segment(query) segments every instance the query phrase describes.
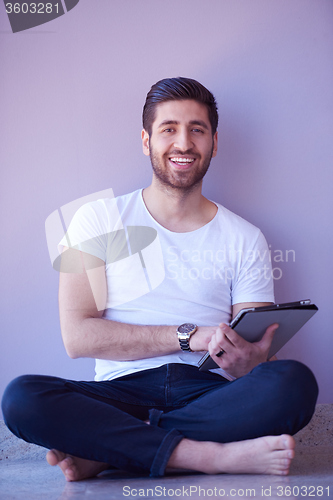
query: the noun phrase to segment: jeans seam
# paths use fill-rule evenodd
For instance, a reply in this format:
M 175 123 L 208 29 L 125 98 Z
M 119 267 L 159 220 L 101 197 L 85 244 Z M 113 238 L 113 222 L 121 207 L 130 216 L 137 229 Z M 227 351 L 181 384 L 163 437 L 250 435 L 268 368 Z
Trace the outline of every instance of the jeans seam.
M 165 385 L 164 398 L 165 396 L 165 404 L 166 406 L 169 404 L 170 394 L 170 388 L 169 390 L 170 382 L 169 384 L 170 378 L 170 368 L 171 368 L 169 364 L 167 364 L 166 376 Z

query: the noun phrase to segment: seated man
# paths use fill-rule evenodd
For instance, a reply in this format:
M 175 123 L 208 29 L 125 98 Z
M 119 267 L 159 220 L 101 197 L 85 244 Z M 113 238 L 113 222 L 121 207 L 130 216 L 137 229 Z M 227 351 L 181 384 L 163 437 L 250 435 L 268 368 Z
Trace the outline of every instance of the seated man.
M 158 478 L 170 469 L 194 470 L 210 474 L 237 473 L 287 474 L 294 455 L 294 434 L 309 422 L 314 411 L 318 389 L 313 373 L 301 363 L 288 360 L 268 361 L 267 356 L 277 324 L 270 326 L 261 341 L 249 344 L 227 325 L 243 307 L 261 306 L 274 302 L 272 277 L 267 244 L 261 232 L 243 219 L 202 196 L 202 181 L 217 150 L 218 115 L 214 96 L 198 82 L 184 77 L 161 80 L 150 89 L 144 106 L 142 140 L 144 154 L 150 156 L 153 172 L 150 187 L 113 199 L 104 199 L 81 206 L 72 221 L 63 245 L 59 300 L 62 336 L 69 357 L 96 357 L 96 381 L 75 381 L 46 376 L 25 376 L 15 379 L 6 390 L 2 404 L 5 421 L 11 431 L 24 440 L 49 448 L 47 459 L 50 465 L 59 465 L 68 481 L 85 479 L 111 467 Z M 198 371 L 197 363 L 207 349 L 220 368 L 209 372 Z M 143 293 L 140 287 L 143 278 L 148 283 Z

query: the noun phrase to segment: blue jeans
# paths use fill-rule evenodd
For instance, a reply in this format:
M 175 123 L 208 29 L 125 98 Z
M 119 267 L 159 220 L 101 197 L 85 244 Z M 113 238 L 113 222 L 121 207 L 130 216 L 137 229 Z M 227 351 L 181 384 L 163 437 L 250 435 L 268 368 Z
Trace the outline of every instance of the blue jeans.
M 309 422 L 313 414 L 318 393 L 317 383 L 311 371 L 304 365 L 295 361 L 282 360 L 260 364 L 247 375 L 231 382 L 214 373 L 200 371 L 194 366 L 179 364 L 171 364 L 129 375 L 111 381 L 91 382 L 65 380 L 54 377 L 33 375 L 21 376 L 10 383 L 1 402 L 6 425 L 17 436 L 27 441 L 49 448 L 54 448 L 81 458 L 109 463 L 114 468 L 156 477 L 163 475 L 170 456 L 176 446 L 184 437 L 199 441 L 231 442 L 268 435 L 294 434 Z M 143 422 L 149 419 L 151 426 Z

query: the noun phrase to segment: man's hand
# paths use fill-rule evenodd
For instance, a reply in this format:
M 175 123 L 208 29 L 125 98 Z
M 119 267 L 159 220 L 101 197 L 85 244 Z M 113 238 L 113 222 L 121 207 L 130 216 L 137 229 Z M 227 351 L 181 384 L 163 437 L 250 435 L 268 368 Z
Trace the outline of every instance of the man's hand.
M 210 342 L 213 336 L 216 334 L 217 328 L 216 326 L 200 326 L 194 334 L 190 338 L 189 346 L 192 351 L 207 351 Z
M 227 325 L 222 323 L 216 330 L 216 332 L 212 337 L 208 347 L 209 352 L 214 361 L 229 374 L 237 378 L 241 377 L 249 372 L 256 366 L 262 362 L 267 361 L 269 351 L 273 338 L 274 334 L 278 327 L 276 323 L 268 327 L 262 339 L 258 342 L 251 343 L 246 341 Z M 215 355 L 222 350 L 225 352 L 219 357 Z

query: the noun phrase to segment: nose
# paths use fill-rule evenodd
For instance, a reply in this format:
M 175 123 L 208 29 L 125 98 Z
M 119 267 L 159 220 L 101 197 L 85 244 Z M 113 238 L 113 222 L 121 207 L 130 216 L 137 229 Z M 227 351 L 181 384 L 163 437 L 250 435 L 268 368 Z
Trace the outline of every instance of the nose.
M 181 129 L 183 130 L 179 130 L 175 137 L 174 144 L 174 148 L 184 152 L 191 149 L 193 146 L 193 142 L 190 133 L 187 129 Z

